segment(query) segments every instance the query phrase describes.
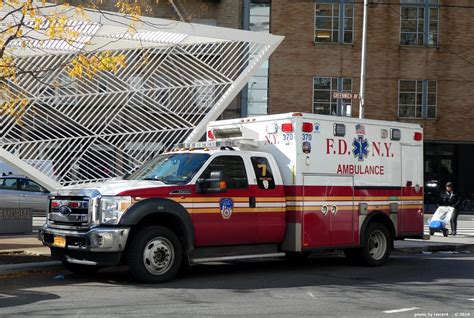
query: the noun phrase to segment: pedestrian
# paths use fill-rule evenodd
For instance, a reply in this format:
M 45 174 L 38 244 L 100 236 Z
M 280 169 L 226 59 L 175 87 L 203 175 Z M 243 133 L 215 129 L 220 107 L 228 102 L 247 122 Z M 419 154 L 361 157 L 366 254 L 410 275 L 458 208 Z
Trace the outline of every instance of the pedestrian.
M 447 182 L 446 185 L 446 192 L 442 193 L 440 199 L 440 206 L 448 206 L 454 208 L 453 215 L 452 213 L 451 220 L 451 235 L 456 235 L 457 229 L 458 208 L 460 204 L 460 200 L 457 194 L 454 193 L 454 189 L 453 184 L 452 182 Z

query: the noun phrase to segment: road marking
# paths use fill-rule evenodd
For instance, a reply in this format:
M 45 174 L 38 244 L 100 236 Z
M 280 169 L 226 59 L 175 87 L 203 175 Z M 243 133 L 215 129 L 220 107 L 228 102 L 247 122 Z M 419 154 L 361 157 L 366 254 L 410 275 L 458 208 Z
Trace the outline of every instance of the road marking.
M 470 301 L 474 301 L 474 298 L 470 298 L 472 299 L 467 299 Z
M 308 292 L 308 295 L 312 297 L 314 299 L 316 299 L 314 295 L 310 292 Z
M 2 299 L 9 298 L 13 298 L 16 296 L 4 294 L 0 294 L 0 298 L 4 298 Z
M 409 308 L 404 308 L 392 310 L 383 311 L 383 312 L 388 314 L 404 312 L 411 311 L 419 309 L 418 307 L 413 307 Z

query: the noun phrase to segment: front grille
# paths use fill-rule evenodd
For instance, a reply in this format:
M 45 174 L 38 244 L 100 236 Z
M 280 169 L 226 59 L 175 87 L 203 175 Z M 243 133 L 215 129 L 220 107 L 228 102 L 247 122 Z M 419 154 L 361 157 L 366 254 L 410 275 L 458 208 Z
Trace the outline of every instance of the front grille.
M 50 198 L 49 206 L 48 223 L 53 226 L 77 228 L 86 228 L 90 223 L 91 201 L 89 197 L 77 196 L 69 196 L 59 197 L 58 196 Z

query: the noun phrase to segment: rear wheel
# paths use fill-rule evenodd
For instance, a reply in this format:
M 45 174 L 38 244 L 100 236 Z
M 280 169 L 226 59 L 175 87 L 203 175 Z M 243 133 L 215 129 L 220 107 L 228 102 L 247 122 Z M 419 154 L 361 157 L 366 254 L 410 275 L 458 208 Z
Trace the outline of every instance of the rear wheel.
M 360 250 L 360 258 L 363 263 L 368 266 L 379 266 L 387 262 L 390 254 L 392 244 L 392 240 L 391 236 L 387 227 L 380 223 L 370 223 L 367 228 L 363 240 L 363 246 Z
M 82 275 L 93 274 L 97 272 L 101 267 L 100 266 L 92 265 L 86 265 L 73 263 L 63 260 L 62 263 L 65 268 L 70 271 L 76 274 Z
M 162 283 L 173 279 L 177 274 L 181 266 L 183 258 L 183 251 L 181 243 L 175 233 L 167 228 L 159 226 L 151 226 L 143 228 L 132 237 L 127 253 L 127 259 L 131 276 L 138 282 L 147 283 Z
M 443 231 L 443 236 L 446 237 L 448 236 L 448 231 L 449 230 L 445 229 Z
M 435 231 L 430 229 L 429 232 L 432 237 L 435 233 Z

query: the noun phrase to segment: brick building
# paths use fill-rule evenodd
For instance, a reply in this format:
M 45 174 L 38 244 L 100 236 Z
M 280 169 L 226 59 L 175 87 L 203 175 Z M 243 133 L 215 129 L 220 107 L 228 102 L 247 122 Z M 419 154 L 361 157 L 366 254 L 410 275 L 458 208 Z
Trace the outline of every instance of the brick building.
M 441 185 L 450 179 L 464 195 L 474 193 L 474 167 L 469 163 L 474 154 L 474 130 L 470 127 L 474 112 L 474 3 L 470 0 L 371 0 L 368 12 L 368 40 L 366 102 L 365 118 L 421 123 L 425 130 L 425 181 L 438 180 Z M 269 32 L 286 37 L 281 46 L 224 113 L 224 118 L 296 111 L 358 117 L 358 101 L 332 99 L 333 91 L 359 93 L 363 7 L 363 1 L 347 0 L 174 0 L 175 8 L 166 1 L 150 2 L 152 10 L 148 15 L 179 20 L 178 12 L 188 21 L 233 28 L 242 28 L 260 32 Z M 115 1 L 103 1 L 102 9 L 114 11 Z
M 435 179 L 442 184 L 449 180 L 455 182 L 460 192 L 467 194 L 474 193 L 474 166 L 470 163 L 474 154 L 474 131 L 471 126 L 474 114 L 474 2 L 467 0 L 400 0 L 380 1 L 372 0 L 368 10 L 368 44 L 365 118 L 421 123 L 425 130 L 425 181 Z M 285 40 L 272 58 L 270 64 L 269 97 L 269 113 L 299 111 L 358 117 L 358 101 L 332 99 L 332 91 L 359 93 L 363 8 L 363 1 L 335 0 L 273 0 L 271 4 L 271 33 L 286 36 Z

